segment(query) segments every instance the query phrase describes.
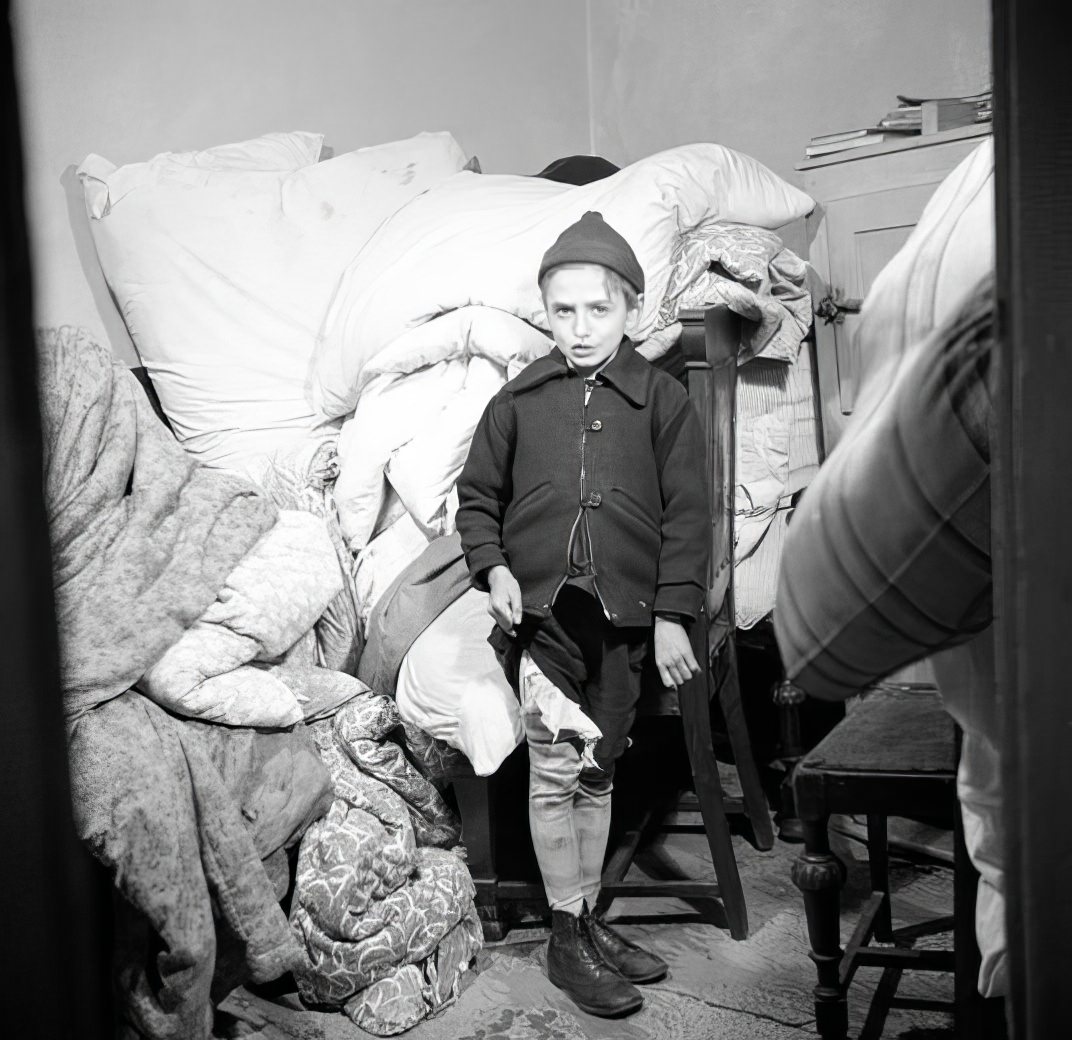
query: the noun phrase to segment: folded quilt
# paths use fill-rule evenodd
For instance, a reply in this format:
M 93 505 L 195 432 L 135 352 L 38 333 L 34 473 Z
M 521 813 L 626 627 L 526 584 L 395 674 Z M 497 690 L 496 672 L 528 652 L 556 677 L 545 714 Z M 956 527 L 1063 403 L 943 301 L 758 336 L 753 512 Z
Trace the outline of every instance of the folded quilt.
M 311 629 L 323 611 L 343 588 L 343 573 L 324 520 L 308 512 L 282 509 L 275 524 L 228 575 L 214 602 L 145 674 L 138 686 L 146 695 L 179 714 L 239 726 L 289 726 L 301 720 L 304 712 L 297 698 L 281 677 L 262 667 L 279 658 Z
M 227 576 L 275 521 L 276 508 L 246 480 L 196 466 L 157 418 L 135 377 L 82 331 L 66 328 L 42 332 L 39 341 L 39 370 L 43 427 L 45 496 L 52 543 L 56 608 L 61 648 L 61 672 L 66 714 L 71 718 L 129 689 L 214 601 Z
M 401 727 L 396 708 L 388 698 L 366 693 L 347 703 L 334 718 L 312 726 L 320 753 L 331 770 L 336 797 L 326 817 L 310 827 L 301 844 L 290 922 L 305 945 L 306 965 L 295 973 L 304 1001 L 339 1008 L 366 1031 L 388 1036 L 410 1027 L 454 998 L 461 974 L 482 944 L 473 884 L 460 854 L 454 849 L 461 837 L 458 822 L 434 787 L 416 771 L 390 736 Z
M 331 780 L 305 728 L 276 733 L 259 733 L 176 718 L 133 690 L 83 713 L 69 724 L 68 737 L 73 807 L 77 833 L 112 876 L 118 890 L 115 953 L 120 1035 L 166 1040 L 206 1040 L 213 1035 L 213 1002 L 244 981 L 266 982 L 300 966 L 302 952 L 277 901 L 283 895 L 266 870 L 331 802 Z

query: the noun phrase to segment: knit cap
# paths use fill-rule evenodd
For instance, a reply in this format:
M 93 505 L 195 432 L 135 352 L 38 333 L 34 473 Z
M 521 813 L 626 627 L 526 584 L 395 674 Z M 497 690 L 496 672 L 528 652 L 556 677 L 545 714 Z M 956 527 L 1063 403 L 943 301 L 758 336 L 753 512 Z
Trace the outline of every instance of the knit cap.
M 634 287 L 638 293 L 643 293 L 645 283 L 643 270 L 633 250 L 625 238 L 604 221 L 601 213 L 589 210 L 575 223 L 565 229 L 544 255 L 539 268 L 538 283 L 542 280 L 547 271 L 562 264 L 581 263 L 599 264 L 617 273 Z

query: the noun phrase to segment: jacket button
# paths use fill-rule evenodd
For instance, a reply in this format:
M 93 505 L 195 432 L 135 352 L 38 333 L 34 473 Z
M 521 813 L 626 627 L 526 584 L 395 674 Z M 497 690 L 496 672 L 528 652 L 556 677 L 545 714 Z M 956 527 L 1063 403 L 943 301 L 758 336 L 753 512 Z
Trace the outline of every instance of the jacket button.
M 598 431 L 602 429 L 602 424 L 601 420 L 597 419 L 590 424 L 589 429 L 593 431 Z
M 601 495 L 597 490 L 589 493 L 587 500 L 587 505 L 594 508 L 598 507 L 601 503 Z

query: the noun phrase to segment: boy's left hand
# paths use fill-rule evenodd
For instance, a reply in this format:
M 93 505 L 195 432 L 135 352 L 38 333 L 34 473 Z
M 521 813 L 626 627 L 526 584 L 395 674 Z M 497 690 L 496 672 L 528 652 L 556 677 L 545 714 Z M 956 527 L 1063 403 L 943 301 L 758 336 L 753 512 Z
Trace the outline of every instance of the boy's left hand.
M 688 635 L 685 629 L 680 623 L 658 616 L 655 620 L 654 631 L 655 662 L 662 682 L 667 687 L 676 687 L 683 684 L 700 671 L 700 667 L 694 655 Z

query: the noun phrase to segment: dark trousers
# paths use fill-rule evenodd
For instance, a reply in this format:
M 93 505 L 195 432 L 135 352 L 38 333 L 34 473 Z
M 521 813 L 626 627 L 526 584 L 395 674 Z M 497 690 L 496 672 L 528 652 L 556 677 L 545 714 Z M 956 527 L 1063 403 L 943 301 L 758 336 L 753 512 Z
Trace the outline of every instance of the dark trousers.
M 595 760 L 608 777 L 613 773 L 614 764 L 627 745 L 641 689 L 641 670 L 651 641 L 649 627 L 616 627 L 606 618 L 599 600 L 577 586 L 567 585 L 560 590 L 548 618 L 525 616 L 511 639 L 497 625 L 489 639 L 516 693 L 521 654 L 527 649 L 542 673 L 569 698 L 575 701 L 604 734 L 595 749 Z

